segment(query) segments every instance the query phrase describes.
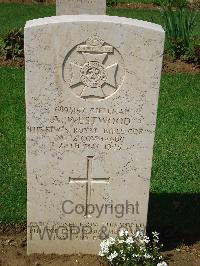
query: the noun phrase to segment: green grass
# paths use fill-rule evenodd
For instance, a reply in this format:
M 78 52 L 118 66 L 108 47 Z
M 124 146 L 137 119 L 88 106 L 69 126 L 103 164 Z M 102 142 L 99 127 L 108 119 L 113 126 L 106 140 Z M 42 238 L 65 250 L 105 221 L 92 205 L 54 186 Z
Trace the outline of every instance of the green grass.
M 178 193 L 185 192 L 200 192 L 200 140 L 199 136 L 200 100 L 200 75 L 182 74 L 170 75 L 169 74 L 163 76 L 161 83 L 161 92 L 159 104 L 156 136 L 154 157 L 152 191 L 161 193 L 162 192 Z
M 56 11 L 55 10 L 55 6 L 51 5 L 26 4 L 6 4 L 0 3 L 0 36 L 4 36 L 7 32 L 15 27 L 19 28 L 24 26 L 27 20 L 43 17 L 50 16 L 54 16 Z M 161 13 L 159 10 L 139 10 L 121 9 L 107 8 L 107 14 L 109 15 L 116 16 L 120 16 L 138 19 L 144 20 L 155 23 L 162 24 Z M 197 25 L 195 30 L 195 34 L 200 34 L 200 14 L 198 14 L 197 19 Z
M 144 9 L 146 10 L 138 9 L 120 9 L 108 8 L 107 10 L 107 14 L 113 16 L 119 16 L 142 20 L 155 23 L 163 26 L 163 22 L 161 12 L 160 10 L 150 10 Z M 196 18 L 196 25 L 194 31 L 194 35 L 200 35 L 200 12 L 198 12 Z
M 152 10 L 130 9 L 120 9 L 108 8 L 107 10 L 107 14 L 113 16 L 118 16 L 131 18 L 135 19 L 139 19 L 155 23 L 161 24 L 161 14 L 159 10 Z
M 56 15 L 55 6 L 51 5 L 47 5 L 29 4 L 8 4 L 0 3 L 0 36 L 4 35 L 5 34 L 10 30 L 14 28 L 24 27 L 25 24 L 27 20 L 36 19 L 36 18 L 52 16 Z
M 200 101 L 199 103 L 200 93 L 200 74 L 193 75 L 191 74 L 165 74 L 162 78 L 158 114 L 158 118 L 156 135 L 152 176 L 151 190 L 154 194 L 159 193 L 163 195 L 168 194 L 198 193 L 200 192 L 199 171 L 200 173 L 200 141 L 198 137 L 199 133 Z M 25 219 L 26 215 L 26 183 L 25 160 L 25 112 L 24 89 L 24 70 L 16 68 L 0 68 L 0 107 L 1 111 L 0 122 L 1 125 L 0 130 L 0 145 L 1 149 L 0 158 L 1 167 L 0 174 L 1 183 L 0 192 L 0 221 L 21 221 Z
M 25 161 L 25 111 L 24 88 L 24 70 L 13 68 L 0 68 L 0 108 L 1 112 L 0 121 L 0 176 L 1 183 L 0 190 L 0 221 L 20 221 L 26 219 L 26 184 Z
M 157 121 L 157 125 L 155 141 L 150 196 L 148 226 L 161 232 L 163 236 L 168 240 L 171 236 L 175 235 L 178 242 L 181 241 L 189 235 L 196 235 L 198 240 L 198 236 L 200 232 L 199 224 L 200 224 L 200 142 L 199 134 L 200 130 L 199 122 L 200 114 L 200 74 L 195 75 L 189 74 L 165 74 L 162 78 Z

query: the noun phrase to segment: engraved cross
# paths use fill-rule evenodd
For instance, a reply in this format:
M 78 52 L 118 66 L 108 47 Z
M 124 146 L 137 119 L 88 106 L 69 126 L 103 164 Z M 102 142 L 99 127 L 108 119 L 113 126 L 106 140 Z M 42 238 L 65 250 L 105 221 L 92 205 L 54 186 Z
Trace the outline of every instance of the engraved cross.
M 81 184 L 85 184 L 86 186 L 86 196 L 85 205 L 86 203 L 85 210 L 85 217 L 90 217 L 89 213 L 88 212 L 88 205 L 90 204 L 91 200 L 92 184 L 96 183 L 97 184 L 109 184 L 109 182 L 110 178 L 97 178 L 93 177 L 92 173 L 93 161 L 94 156 L 88 156 L 87 159 L 87 173 L 86 178 L 73 178 L 69 177 L 69 183 Z

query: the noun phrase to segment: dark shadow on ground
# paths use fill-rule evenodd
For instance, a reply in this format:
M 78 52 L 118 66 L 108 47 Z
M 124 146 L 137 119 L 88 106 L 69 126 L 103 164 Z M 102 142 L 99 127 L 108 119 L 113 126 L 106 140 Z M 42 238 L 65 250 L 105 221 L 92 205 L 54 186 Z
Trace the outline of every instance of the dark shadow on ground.
M 161 240 L 164 245 L 166 249 L 170 249 L 178 246 L 178 245 L 183 243 L 188 245 L 193 244 L 200 240 L 200 194 L 178 194 L 174 193 L 170 194 L 166 193 L 160 194 L 154 193 L 150 193 L 149 209 L 148 216 L 147 232 L 151 232 L 155 230 L 160 232 Z

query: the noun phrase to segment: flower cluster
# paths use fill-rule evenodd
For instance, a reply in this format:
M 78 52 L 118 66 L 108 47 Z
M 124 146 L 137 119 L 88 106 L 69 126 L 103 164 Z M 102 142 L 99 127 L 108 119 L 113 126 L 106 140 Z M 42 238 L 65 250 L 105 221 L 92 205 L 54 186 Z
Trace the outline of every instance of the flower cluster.
M 121 230 L 118 237 L 115 238 L 111 237 L 101 242 L 100 246 L 101 250 L 100 249 L 99 255 L 106 259 L 110 265 L 121 266 L 167 266 L 167 263 L 163 261 L 163 257 L 160 254 L 160 246 L 158 246 L 159 240 L 159 235 L 156 231 L 152 233 L 152 241 L 150 241 L 150 238 L 145 235 L 143 231 L 137 231 L 131 236 L 127 230 Z

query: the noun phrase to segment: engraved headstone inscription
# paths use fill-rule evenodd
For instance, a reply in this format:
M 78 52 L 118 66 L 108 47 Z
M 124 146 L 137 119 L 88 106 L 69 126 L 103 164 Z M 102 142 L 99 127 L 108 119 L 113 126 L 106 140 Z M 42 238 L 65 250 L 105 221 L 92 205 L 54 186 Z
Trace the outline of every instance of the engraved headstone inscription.
M 104 16 L 80 15 L 78 16 L 61 16 L 34 20 L 26 23 L 25 34 L 26 80 L 27 146 L 28 219 L 28 253 L 56 253 L 60 254 L 83 253 L 97 254 L 101 240 L 109 236 L 115 236 L 122 227 L 132 232 L 139 228 L 146 229 L 150 179 L 155 128 L 164 39 L 164 32 L 161 26 L 141 21 L 124 18 Z
M 56 15 L 75 15 L 81 14 L 100 15 L 105 15 L 106 13 L 106 0 L 56 0 Z

